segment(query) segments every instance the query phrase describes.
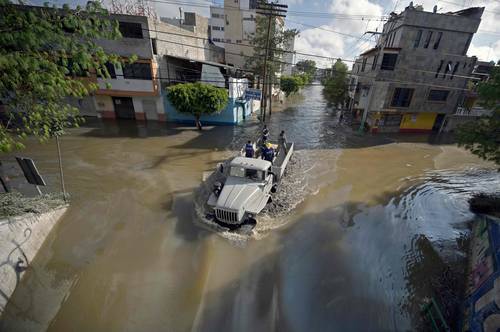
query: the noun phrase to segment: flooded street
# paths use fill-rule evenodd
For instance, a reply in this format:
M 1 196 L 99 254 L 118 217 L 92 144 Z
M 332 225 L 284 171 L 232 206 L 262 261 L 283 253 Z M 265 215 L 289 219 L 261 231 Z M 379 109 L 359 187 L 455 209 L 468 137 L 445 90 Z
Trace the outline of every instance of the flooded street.
M 467 198 L 476 191 L 495 192 L 500 188 L 500 177 L 492 167 L 453 145 L 437 144 L 440 138 L 424 136 L 358 136 L 346 125 L 338 123 L 338 115 L 323 101 L 320 85 L 304 88 L 295 105 L 273 113 L 269 126 L 272 134 L 277 135 L 282 128 L 296 144 L 297 154 L 310 165 L 304 172 L 311 194 L 286 217 L 286 221 L 261 238 L 238 246 L 194 223 L 193 191 L 200 183 L 203 171 L 211 170 L 260 130 L 257 121 L 236 127 L 207 127 L 201 133 L 190 127 L 159 124 L 121 123 L 92 121 L 62 139 L 66 187 L 72 197 L 71 206 L 52 233 L 16 290 L 0 322 L 0 331 L 371 331 L 416 330 L 420 325 L 419 308 L 423 298 L 432 296 L 431 278 L 445 268 L 463 259 L 462 241 L 468 232 L 466 223 L 475 217 L 468 210 Z M 21 154 L 33 158 L 53 191 L 59 188 L 58 167 L 54 143 L 42 145 L 32 142 Z M 34 190 L 17 175 L 12 179 L 26 193 L 33 194 Z M 11 162 L 9 170 L 12 174 L 16 166 Z

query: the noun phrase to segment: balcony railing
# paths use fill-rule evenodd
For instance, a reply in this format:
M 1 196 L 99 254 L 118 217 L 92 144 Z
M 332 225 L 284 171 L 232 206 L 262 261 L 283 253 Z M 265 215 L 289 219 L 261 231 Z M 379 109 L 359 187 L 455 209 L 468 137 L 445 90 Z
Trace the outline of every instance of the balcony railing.
M 481 107 L 474 107 L 470 109 L 468 109 L 464 107 L 457 107 L 457 109 L 454 115 L 463 116 L 471 116 L 476 117 L 485 116 L 489 116 L 493 115 L 491 110 L 487 110 Z

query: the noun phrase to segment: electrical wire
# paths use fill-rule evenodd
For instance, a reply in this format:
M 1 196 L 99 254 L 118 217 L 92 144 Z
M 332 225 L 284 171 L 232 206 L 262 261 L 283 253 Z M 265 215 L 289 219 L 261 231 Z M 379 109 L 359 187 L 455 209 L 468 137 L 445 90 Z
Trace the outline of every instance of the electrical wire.
M 339 59 L 344 62 L 351 62 L 355 63 L 357 60 L 345 59 L 337 57 L 333 57 L 323 56 L 305 53 L 300 52 L 296 52 L 290 51 L 296 54 L 306 55 L 308 56 L 326 59 L 330 60 L 330 61 Z M 156 40 L 179 45 L 186 47 L 190 47 L 203 49 L 211 51 L 216 52 L 216 51 L 206 47 L 195 45 L 187 44 L 170 40 L 156 38 L 158 39 Z M 147 29 L 142 29 L 144 30 L 167 34 L 178 35 L 184 37 L 188 37 L 205 40 L 209 41 L 209 39 L 202 37 L 191 36 L 187 35 L 174 33 L 155 30 Z M 254 56 L 250 56 L 246 55 L 240 53 L 232 52 L 225 50 L 225 53 L 246 58 L 258 57 L 259 55 Z M 286 65 L 294 65 L 294 63 L 287 62 L 277 59 L 271 56 L 269 61 Z M 431 71 L 418 69 L 404 69 L 406 70 L 427 73 L 435 75 L 435 71 Z M 473 76 L 455 75 L 453 76 L 463 78 L 476 80 L 477 78 Z M 232 43 L 228 43 L 238 45 L 252 47 L 244 44 Z M 242 71 L 253 72 L 249 70 L 237 69 Z M 265 49 L 262 46 L 261 49 Z
M 288 10 L 287 15 L 299 17 L 326 18 L 346 19 L 359 20 L 365 20 L 369 18 L 373 20 L 383 20 L 388 18 L 377 15 L 361 14 L 355 14 L 353 15 L 349 14 L 330 12 L 331 13 L 318 12 L 300 11 Z M 211 5 L 207 3 L 200 3 L 184 1 L 164 0 L 149 0 L 150 2 L 170 4 L 190 6 L 190 7 L 207 8 L 209 9 L 211 7 L 221 8 L 225 10 L 233 11 L 248 12 L 255 13 L 255 9 L 242 9 L 236 6 L 228 6 L 220 7 Z

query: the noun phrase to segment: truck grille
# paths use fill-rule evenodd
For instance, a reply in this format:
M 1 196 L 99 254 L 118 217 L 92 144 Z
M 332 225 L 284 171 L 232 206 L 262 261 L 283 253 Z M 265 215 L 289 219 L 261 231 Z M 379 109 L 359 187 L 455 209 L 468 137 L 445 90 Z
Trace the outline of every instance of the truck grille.
M 218 220 L 229 223 L 237 223 L 239 222 L 238 217 L 238 213 L 235 211 L 229 211 L 221 209 L 215 209 L 216 213 L 216 216 Z

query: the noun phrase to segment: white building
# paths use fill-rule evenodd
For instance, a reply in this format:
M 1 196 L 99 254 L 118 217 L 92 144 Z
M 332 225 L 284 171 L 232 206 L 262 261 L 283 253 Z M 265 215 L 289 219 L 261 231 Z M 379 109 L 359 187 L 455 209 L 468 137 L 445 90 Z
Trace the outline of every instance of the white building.
M 215 45 L 222 47 L 226 50 L 225 55 L 227 64 L 242 68 L 245 64 L 246 57 L 253 55 L 253 47 L 250 43 L 251 39 L 255 36 L 257 15 L 256 10 L 257 0 L 224 0 L 224 7 L 214 6 L 210 6 L 210 18 L 211 38 Z

